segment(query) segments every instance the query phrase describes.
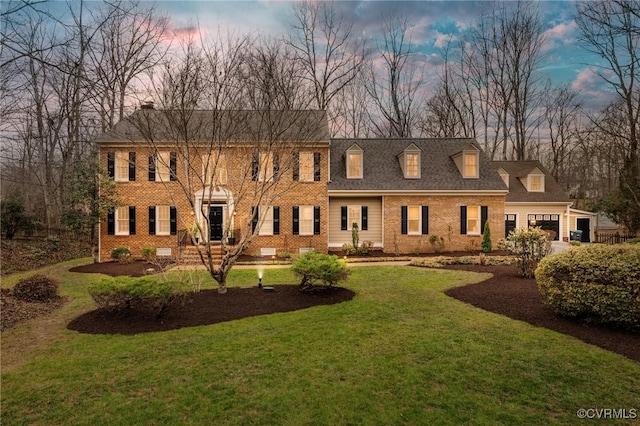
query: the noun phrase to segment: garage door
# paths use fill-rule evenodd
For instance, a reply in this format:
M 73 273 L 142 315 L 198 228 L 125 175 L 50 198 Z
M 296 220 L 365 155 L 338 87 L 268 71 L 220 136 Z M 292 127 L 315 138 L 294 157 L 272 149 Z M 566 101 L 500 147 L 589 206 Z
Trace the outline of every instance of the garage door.
M 539 227 L 544 230 L 555 231 L 554 240 L 559 240 L 560 234 L 560 224 L 559 215 L 555 214 L 534 214 L 528 215 L 529 225 Z

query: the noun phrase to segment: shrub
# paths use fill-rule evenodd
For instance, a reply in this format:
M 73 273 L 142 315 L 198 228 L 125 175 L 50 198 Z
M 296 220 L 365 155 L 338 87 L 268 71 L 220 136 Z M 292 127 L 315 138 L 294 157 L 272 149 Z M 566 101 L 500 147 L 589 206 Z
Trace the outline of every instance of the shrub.
M 569 241 L 569 245 L 574 246 L 580 246 L 581 244 L 581 242 L 579 241 L 571 240 L 573 241 Z
M 353 223 L 352 226 L 352 245 L 355 250 L 358 251 L 359 247 L 359 228 L 357 224 L 358 223 Z
M 142 256 L 147 262 L 153 260 L 153 258 L 156 253 L 156 247 L 148 246 L 150 247 L 146 247 L 142 248 Z
M 527 229 L 522 228 L 512 231 L 509 235 L 507 239 L 509 243 L 508 249 L 513 255 L 517 257 L 520 273 L 523 277 L 530 278 L 534 276 L 537 265 L 540 260 L 550 253 L 551 249 L 551 242 L 546 232 L 537 227 L 531 227 Z
M 314 285 L 319 285 L 326 288 L 331 287 L 344 280 L 348 277 L 349 272 L 346 267 L 345 263 L 339 261 L 336 255 L 329 255 L 314 251 L 311 251 L 304 254 L 297 259 L 292 266 L 291 271 L 301 279 L 300 285 L 303 291 L 307 291 L 312 289 Z
M 633 245 L 595 246 L 573 247 L 566 251 L 542 260 L 536 271 L 536 277 L 543 300 L 561 315 L 616 325 L 631 329 L 640 329 L 640 247 Z
M 18 299 L 30 302 L 44 302 L 58 298 L 58 290 L 59 284 L 57 280 L 48 276 L 38 274 L 18 281 L 13 290 L 13 295 Z
M 88 291 L 98 306 L 103 309 L 121 311 L 132 309 L 159 317 L 170 304 L 186 296 L 188 289 L 187 285 L 178 280 L 171 280 L 161 281 L 151 277 L 136 278 L 121 276 L 113 278 L 104 279 L 88 287 Z
M 441 253 L 444 249 L 445 245 L 445 241 L 444 237 L 439 237 L 436 235 L 431 235 L 429 238 L 429 242 L 432 246 L 434 250 L 435 253 Z
M 111 255 L 112 258 L 122 263 L 128 263 L 132 260 L 131 257 L 131 253 L 129 249 L 125 247 L 117 247 L 112 250 Z
M 626 241 L 628 242 L 626 243 L 631 244 L 640 244 L 640 238 L 632 238 Z
M 488 253 L 492 252 L 492 246 L 490 228 L 489 222 L 486 222 L 483 233 L 483 238 L 481 244 L 481 249 L 483 253 Z
M 344 243 L 342 246 L 342 251 L 343 251 L 345 255 L 353 255 L 357 254 L 357 250 L 354 248 L 352 244 L 348 243 Z
M 360 246 L 359 251 L 358 249 L 359 254 L 364 255 L 368 255 L 369 253 L 373 248 L 373 242 L 371 241 L 363 241 Z

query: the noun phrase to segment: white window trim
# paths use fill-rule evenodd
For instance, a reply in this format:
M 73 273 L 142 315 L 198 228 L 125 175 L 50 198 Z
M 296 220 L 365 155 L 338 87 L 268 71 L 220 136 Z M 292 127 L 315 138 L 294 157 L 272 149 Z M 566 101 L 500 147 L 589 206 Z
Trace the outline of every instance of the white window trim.
M 353 229 L 353 225 L 354 221 L 351 217 L 351 210 L 352 208 L 356 209 L 357 208 L 359 213 L 358 214 L 358 218 L 357 225 L 359 230 L 362 230 L 362 225 L 361 227 L 362 221 L 362 206 L 360 205 L 348 205 L 347 208 L 347 230 L 350 231 Z
M 314 206 L 310 205 L 301 206 L 299 208 L 299 215 L 298 220 L 299 236 L 307 236 L 314 235 Z M 303 213 L 305 209 L 309 209 L 311 213 L 311 224 L 309 232 L 303 232 L 303 218 L 304 214 Z
M 258 206 L 260 218 L 259 216 L 258 221 L 258 235 L 263 236 L 270 236 L 274 235 L 273 232 L 273 206 Z M 265 230 L 264 227 L 265 223 L 270 225 L 270 230 Z
M 347 179 L 363 179 L 363 152 L 360 150 L 348 150 L 346 154 L 346 169 Z M 360 175 L 350 175 L 350 155 L 359 155 L 360 159 L 359 164 Z
M 467 231 L 466 235 L 471 235 L 473 236 L 482 235 L 481 224 L 482 217 L 481 219 L 482 211 L 481 206 L 467 206 L 467 220 L 466 218 Z M 478 231 L 476 232 L 470 232 L 469 229 L 470 229 L 469 222 L 470 218 L 469 211 L 471 209 L 477 209 L 477 213 Z
M 115 223 L 115 235 L 130 235 L 130 229 L 129 225 L 130 221 L 129 214 L 129 208 L 130 207 L 126 206 L 124 207 L 120 207 L 115 209 L 115 213 L 114 217 Z M 126 217 L 127 228 L 126 232 L 124 231 L 120 231 L 119 223 L 120 219 L 121 221 L 120 214 L 126 212 Z
M 171 157 L 171 153 L 168 151 L 161 151 L 156 154 L 155 160 L 155 182 L 169 182 L 171 179 L 171 169 L 170 165 Z M 163 180 L 162 177 L 163 173 L 166 174 L 166 180 Z
M 404 174 L 406 179 L 420 179 L 421 177 L 421 152 L 409 151 L 404 154 Z M 416 155 L 417 157 L 417 175 L 412 176 L 408 174 L 408 156 L 411 155 Z
M 273 152 L 268 152 L 266 153 L 258 153 L 258 182 L 270 182 L 273 178 Z
M 529 174 L 527 180 L 527 190 L 530 192 L 545 192 L 545 175 L 543 174 Z M 540 188 L 539 190 L 535 190 L 531 188 L 533 179 L 535 177 L 539 177 L 540 179 Z
M 213 184 L 214 185 L 227 185 L 227 166 L 225 153 L 218 153 L 217 155 L 211 154 L 204 154 L 201 156 L 202 164 L 202 176 L 205 185 Z M 216 174 L 213 174 L 214 170 Z
M 171 210 L 170 206 L 155 206 L 155 235 L 162 236 L 166 236 L 171 235 Z M 169 216 L 168 221 L 169 226 L 168 227 L 168 231 L 166 232 L 161 232 L 160 229 L 160 209 L 162 208 L 166 208 Z
M 412 205 L 414 206 L 409 205 L 411 206 L 407 206 L 407 235 L 422 235 L 422 206 L 418 205 Z M 417 208 L 418 210 L 418 230 L 416 231 L 411 231 L 410 228 L 410 214 L 411 208 Z
M 479 178 L 479 152 L 474 150 L 472 151 L 463 151 L 462 160 L 463 179 L 464 178 Z M 466 159 L 468 155 L 472 155 L 475 156 L 475 173 L 474 175 L 470 175 L 466 174 Z
M 121 151 L 116 151 L 114 159 L 114 181 L 119 182 L 125 182 L 129 181 L 129 152 Z M 127 165 L 124 169 L 123 176 L 120 176 L 119 173 L 121 162 Z

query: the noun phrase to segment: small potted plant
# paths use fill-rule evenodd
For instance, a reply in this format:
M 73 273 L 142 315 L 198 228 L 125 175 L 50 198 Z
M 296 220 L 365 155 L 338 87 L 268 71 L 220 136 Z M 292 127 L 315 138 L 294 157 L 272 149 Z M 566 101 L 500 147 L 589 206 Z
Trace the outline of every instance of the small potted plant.
M 197 224 L 196 223 L 192 223 L 188 225 L 187 224 L 187 229 L 191 237 L 192 241 L 194 245 L 198 245 L 199 244 L 200 236 L 200 232 Z
M 234 245 L 236 244 L 235 231 L 234 229 L 229 229 L 227 233 L 227 243 L 230 245 Z

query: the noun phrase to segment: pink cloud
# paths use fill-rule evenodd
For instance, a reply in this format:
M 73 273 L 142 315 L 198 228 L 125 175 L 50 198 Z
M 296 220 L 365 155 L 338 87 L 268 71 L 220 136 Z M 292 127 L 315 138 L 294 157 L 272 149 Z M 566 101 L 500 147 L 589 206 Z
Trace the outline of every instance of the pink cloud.
M 553 42 L 559 42 L 565 45 L 571 44 L 575 41 L 574 34 L 577 28 L 577 23 L 573 20 L 567 23 L 563 23 L 556 25 L 545 32 L 545 37 L 548 41 Z

